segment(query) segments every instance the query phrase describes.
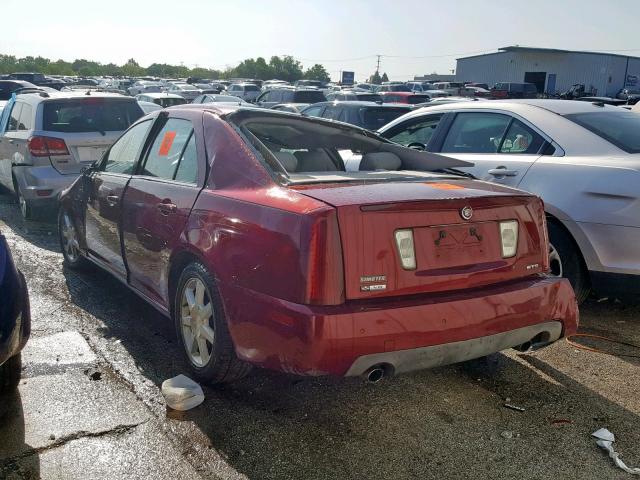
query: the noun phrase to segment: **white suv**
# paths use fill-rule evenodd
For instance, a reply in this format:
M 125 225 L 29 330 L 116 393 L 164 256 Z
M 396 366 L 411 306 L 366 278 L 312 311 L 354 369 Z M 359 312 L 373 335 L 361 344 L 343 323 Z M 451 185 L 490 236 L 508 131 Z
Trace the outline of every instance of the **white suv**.
M 56 206 L 59 193 L 74 181 L 83 168 L 100 159 L 104 151 L 134 122 L 144 114 L 136 99 L 115 94 L 91 92 L 87 93 L 68 92 L 50 93 L 41 92 L 14 96 L 4 108 L 0 117 L 0 184 L 16 193 L 24 219 L 29 219 L 48 206 Z

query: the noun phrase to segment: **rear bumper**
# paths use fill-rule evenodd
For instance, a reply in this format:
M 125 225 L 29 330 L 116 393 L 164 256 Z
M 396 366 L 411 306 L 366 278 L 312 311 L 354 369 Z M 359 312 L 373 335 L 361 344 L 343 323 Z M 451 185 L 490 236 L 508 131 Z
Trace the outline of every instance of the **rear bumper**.
M 482 356 L 531 341 L 551 342 L 577 332 L 578 310 L 573 291 L 566 280 L 538 276 L 506 284 L 458 292 L 349 302 L 339 306 L 326 307 L 301 305 L 288 302 L 235 286 L 220 285 L 231 332 L 238 356 L 243 360 L 268 368 L 304 375 L 359 375 L 371 366 L 381 363 L 389 363 L 398 373 L 461 361 Z
M 25 199 L 31 201 L 53 202 L 57 200 L 61 191 L 65 189 L 75 181 L 79 174 L 61 174 L 51 166 L 23 166 L 21 167 L 14 167 L 17 182 Z

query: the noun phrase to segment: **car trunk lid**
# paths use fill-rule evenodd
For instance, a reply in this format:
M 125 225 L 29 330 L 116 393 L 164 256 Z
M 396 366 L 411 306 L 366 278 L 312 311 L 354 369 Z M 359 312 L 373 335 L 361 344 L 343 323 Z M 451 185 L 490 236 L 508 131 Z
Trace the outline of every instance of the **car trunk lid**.
M 469 180 L 448 179 L 422 182 L 398 182 L 363 185 L 309 185 L 295 189 L 304 194 L 336 207 L 342 245 L 346 300 L 469 289 L 513 280 L 542 272 L 547 268 L 547 242 L 543 204 L 536 196 L 497 185 Z M 415 269 L 403 269 L 395 233 L 404 230 L 412 231 L 415 256 Z M 518 225 L 517 254 L 509 258 L 503 258 L 500 222 L 516 221 Z M 472 214 L 469 220 L 463 217 L 463 209 Z

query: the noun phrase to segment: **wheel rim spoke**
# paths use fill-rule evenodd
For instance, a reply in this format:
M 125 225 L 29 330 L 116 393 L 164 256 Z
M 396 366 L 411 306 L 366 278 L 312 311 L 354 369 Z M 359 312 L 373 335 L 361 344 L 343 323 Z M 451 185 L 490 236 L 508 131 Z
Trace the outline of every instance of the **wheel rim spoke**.
M 200 313 L 201 317 L 203 320 L 207 320 L 211 318 L 212 314 L 212 306 L 211 302 L 202 308 L 202 309 Z
M 193 289 L 189 288 L 185 289 L 185 298 L 188 305 L 190 309 L 193 309 L 195 305 L 196 301 Z
M 205 291 L 204 286 L 202 282 L 198 280 L 196 280 L 195 298 L 197 306 L 199 307 L 203 307 L 204 305 L 204 295 Z
M 200 331 L 200 335 L 210 343 L 213 344 L 214 340 L 214 332 L 212 328 L 208 325 L 206 324 L 202 326 Z
M 203 366 L 204 365 L 209 361 L 209 353 L 205 338 L 198 338 L 197 342 L 200 359 L 200 360 Z

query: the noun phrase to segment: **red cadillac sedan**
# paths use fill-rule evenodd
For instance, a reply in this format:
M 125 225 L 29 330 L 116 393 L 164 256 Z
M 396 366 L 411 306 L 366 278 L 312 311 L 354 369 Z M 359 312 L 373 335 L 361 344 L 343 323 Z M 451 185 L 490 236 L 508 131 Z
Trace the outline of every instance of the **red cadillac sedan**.
M 143 117 L 119 138 L 99 161 L 62 194 L 59 221 L 60 241 L 67 266 L 78 269 L 90 261 L 113 274 L 144 300 L 172 319 L 194 377 L 211 383 L 232 381 L 245 375 L 252 365 L 303 375 L 365 376 L 374 381 L 392 374 L 468 360 L 512 347 L 526 349 L 544 346 L 576 331 L 579 311 L 569 282 L 548 276 L 548 244 L 542 200 L 527 193 L 468 178 L 454 168 L 466 162 L 402 147 L 366 130 L 341 123 L 270 110 L 207 104 L 174 107 Z

